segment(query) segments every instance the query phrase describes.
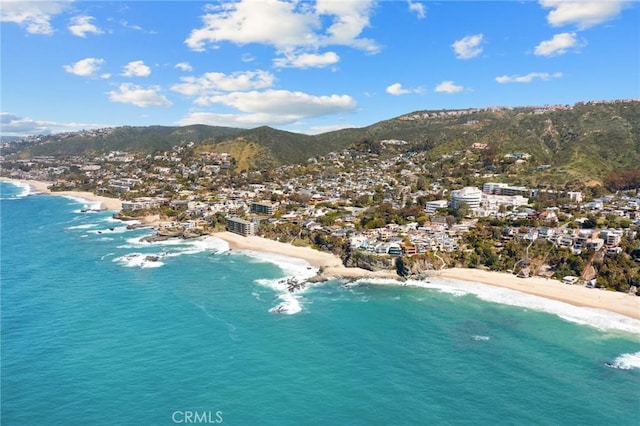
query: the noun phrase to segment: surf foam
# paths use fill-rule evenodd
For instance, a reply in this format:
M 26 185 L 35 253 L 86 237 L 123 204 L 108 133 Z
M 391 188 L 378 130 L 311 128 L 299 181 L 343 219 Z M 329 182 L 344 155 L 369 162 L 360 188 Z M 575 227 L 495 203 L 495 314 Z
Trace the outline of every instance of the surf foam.
M 622 332 L 640 335 L 640 320 L 638 320 L 615 313 L 595 308 L 579 307 L 565 303 L 505 288 L 495 287 L 480 283 L 463 281 L 437 277 L 432 277 L 427 281 L 409 280 L 403 283 L 391 280 L 372 280 L 368 279 L 358 280 L 357 283 L 371 283 L 414 286 L 438 291 L 459 296 L 471 294 L 485 301 L 520 307 L 553 314 L 567 321 L 596 328 L 602 331 Z
M 608 367 L 626 370 L 636 369 L 640 369 L 640 351 L 635 353 L 628 353 L 620 355 L 611 362 L 606 364 Z

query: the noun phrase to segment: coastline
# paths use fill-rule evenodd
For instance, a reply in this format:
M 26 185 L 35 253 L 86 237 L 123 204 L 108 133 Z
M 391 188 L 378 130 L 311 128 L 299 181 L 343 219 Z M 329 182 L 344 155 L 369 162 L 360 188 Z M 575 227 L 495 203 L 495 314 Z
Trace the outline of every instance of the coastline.
M 83 199 L 92 202 L 100 202 L 100 209 L 120 211 L 122 208 L 122 200 L 115 198 L 96 195 L 90 192 L 84 191 L 51 191 L 48 187 L 54 183 L 52 182 L 31 180 L 13 179 L 4 177 L 0 177 L 0 181 L 21 185 L 28 185 L 37 193 L 60 196 L 74 197 Z
M 600 309 L 635 319 L 640 321 L 640 297 L 628 295 L 624 293 L 593 289 L 582 286 L 564 284 L 559 281 L 540 277 L 520 278 L 508 273 L 461 268 L 452 268 L 439 271 L 435 278 L 442 278 L 475 283 L 496 287 L 505 288 L 523 293 L 580 307 Z M 273 253 L 303 259 L 313 266 L 320 268 L 319 279 L 359 279 L 374 278 L 399 281 L 397 274 L 392 269 L 373 272 L 359 268 L 346 268 L 337 256 L 307 247 L 299 247 L 255 236 L 244 237 L 230 232 L 218 232 L 210 234 L 227 242 L 231 249 L 248 250 Z
M 640 297 L 632 296 L 624 293 L 592 289 L 581 286 L 563 284 L 557 280 L 538 277 L 518 278 L 510 273 L 461 268 L 452 268 L 439 271 L 437 277 L 475 283 L 508 289 L 577 306 L 604 310 L 635 319 L 640 321 Z M 278 254 L 304 260 L 314 267 L 319 268 L 318 280 L 339 279 L 379 279 L 401 281 L 394 270 L 369 271 L 361 268 L 345 267 L 339 257 L 307 247 L 299 247 L 256 236 L 246 237 L 226 231 L 209 234 L 226 242 L 231 249 L 254 251 Z M 120 211 L 122 207 L 122 201 L 111 197 L 98 196 L 92 193 L 83 191 L 69 191 L 53 192 L 48 188 L 53 182 L 13 179 L 0 177 L 0 181 L 21 185 L 27 185 L 38 193 L 80 198 L 92 202 L 99 202 L 102 209 Z M 159 218 L 155 216 L 143 221 L 152 225 L 158 223 Z

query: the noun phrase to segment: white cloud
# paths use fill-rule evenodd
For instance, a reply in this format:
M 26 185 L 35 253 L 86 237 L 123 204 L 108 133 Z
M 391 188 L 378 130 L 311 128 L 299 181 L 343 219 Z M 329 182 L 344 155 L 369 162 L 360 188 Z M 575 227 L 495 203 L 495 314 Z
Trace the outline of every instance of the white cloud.
M 562 33 L 554 35 L 550 40 L 543 41 L 535 47 L 534 54 L 540 56 L 552 56 L 567 54 L 568 49 L 575 47 L 581 47 L 578 43 L 576 33 Z
M 22 136 L 44 134 L 49 134 L 55 132 L 60 132 L 75 131 L 85 129 L 111 127 L 110 125 L 89 123 L 81 123 L 73 122 L 65 123 L 50 121 L 36 120 L 26 117 L 17 116 L 17 115 L 5 112 L 0 113 L 0 134 L 5 135 L 18 135 Z
M 44 1 L 38 2 L 24 1 L 2 0 L 0 11 L 0 21 L 15 23 L 26 29 L 29 34 L 52 34 L 54 30 L 51 24 L 51 19 L 55 16 L 65 11 L 71 2 L 62 2 Z
M 171 90 L 187 96 L 192 96 L 199 95 L 202 100 L 210 95 L 214 95 L 223 92 L 243 91 L 268 88 L 274 84 L 275 78 L 271 73 L 261 70 L 256 71 L 240 72 L 229 74 L 214 72 L 206 73 L 199 77 L 181 77 L 181 83 L 172 86 Z
M 395 83 L 390 85 L 385 89 L 386 93 L 396 96 L 413 93 L 422 93 L 423 89 L 419 87 L 418 88 L 410 89 L 404 88 L 401 83 Z
M 91 22 L 94 18 L 90 16 L 76 16 L 71 19 L 71 22 L 68 28 L 71 33 L 79 37 L 86 38 L 87 33 L 102 34 L 103 32 Z
M 141 60 L 133 61 L 124 66 L 122 75 L 129 77 L 148 77 L 151 73 L 151 69 Z
M 275 114 L 279 116 L 294 116 L 298 118 L 321 116 L 341 112 L 352 111 L 357 104 L 349 95 L 315 96 L 301 92 L 294 92 L 283 90 L 268 90 L 266 91 L 234 92 L 210 97 L 209 102 L 218 103 L 235 108 L 243 112 L 269 114 Z
M 423 3 L 419 2 L 413 2 L 409 0 L 408 1 L 409 10 L 416 13 L 419 19 L 424 19 L 426 16 L 426 9 Z
M 108 92 L 109 100 L 113 102 L 117 102 L 134 105 L 140 107 L 159 106 L 163 106 L 167 107 L 173 105 L 164 95 L 160 94 L 160 88 L 157 86 L 152 86 L 145 88 L 129 83 L 119 84 L 118 90 Z
M 229 42 L 241 45 L 252 43 L 257 43 L 274 46 L 279 53 L 302 51 L 306 53 L 316 53 L 318 48 L 333 45 L 348 46 L 374 53 L 380 50 L 375 41 L 359 37 L 369 23 L 369 18 L 373 10 L 373 4 L 371 0 L 338 2 L 333 0 L 317 0 L 315 7 L 304 2 L 292 2 L 279 0 L 263 1 L 242 0 L 234 3 L 227 2 L 206 7 L 207 13 L 202 18 L 202 26 L 193 30 L 185 41 L 188 47 L 197 51 L 203 51 L 207 47 L 215 48 L 220 43 Z
M 393 84 L 392 84 L 386 88 L 386 92 L 392 95 L 401 95 L 411 93 L 411 91 L 403 88 L 401 84 L 399 83 L 395 83 Z
M 191 72 L 193 69 L 191 65 L 187 62 L 180 62 L 182 63 L 177 63 L 175 66 L 175 68 L 177 68 L 185 72 Z
M 374 2 L 370 0 L 352 1 L 317 0 L 316 5 L 316 13 L 320 16 L 330 15 L 333 19 L 333 24 L 326 29 L 326 36 L 321 36 L 321 45 L 325 46 L 330 45 L 340 45 L 354 47 L 372 53 L 376 53 L 380 49 L 375 41 L 368 39 L 359 37 L 363 30 L 369 26 L 369 19 L 373 11 Z
M 104 59 L 98 58 L 86 58 L 81 60 L 70 65 L 64 65 L 63 68 L 69 73 L 80 76 L 85 77 L 96 77 L 99 70 L 104 63 Z M 110 74 L 104 74 L 100 77 L 104 78 L 108 78 Z
M 435 92 L 442 93 L 450 93 L 448 94 L 460 92 L 464 90 L 464 86 L 455 85 L 453 81 L 443 81 L 434 88 Z
M 483 50 L 481 46 L 480 46 L 483 40 L 483 34 L 477 34 L 468 36 L 456 41 L 451 45 L 458 59 L 468 59 L 476 57 L 481 54 Z
M 551 74 L 547 73 L 534 72 L 524 75 L 513 75 L 509 76 L 505 75 L 494 78 L 497 82 L 502 84 L 507 83 L 531 83 L 533 80 L 538 79 L 545 81 L 553 79 L 560 78 L 564 75 L 559 72 Z
M 631 2 L 622 0 L 578 0 L 574 1 L 558 0 L 540 0 L 539 3 L 543 8 L 552 9 L 547 16 L 547 21 L 553 26 L 576 25 L 578 29 L 585 29 L 597 25 L 615 18 Z
M 316 16 L 309 12 L 297 13 L 293 3 L 280 1 L 261 2 L 241 1 L 236 3 L 222 3 L 218 6 L 208 6 L 208 12 L 202 18 L 203 27 L 193 30 L 185 42 L 192 50 L 204 50 L 205 46 L 227 41 L 238 44 L 259 43 L 273 45 L 280 48 L 284 48 L 304 44 L 317 44 L 318 39 L 312 30 L 320 24 Z
M 253 127 L 263 125 L 280 125 L 294 123 L 304 119 L 342 113 L 351 112 L 356 108 L 356 102 L 348 95 L 315 96 L 300 92 L 294 92 L 283 90 L 269 90 L 265 91 L 235 92 L 209 98 L 209 103 L 218 103 L 234 109 L 239 112 L 225 114 L 206 112 L 192 112 L 179 121 L 180 125 L 193 124 L 205 124 L 246 127 Z
M 306 53 L 297 55 L 293 54 L 285 54 L 285 57 L 273 59 L 274 66 L 280 68 L 288 67 L 295 68 L 320 68 L 335 64 L 340 60 L 339 56 L 334 52 L 325 52 L 324 54 Z

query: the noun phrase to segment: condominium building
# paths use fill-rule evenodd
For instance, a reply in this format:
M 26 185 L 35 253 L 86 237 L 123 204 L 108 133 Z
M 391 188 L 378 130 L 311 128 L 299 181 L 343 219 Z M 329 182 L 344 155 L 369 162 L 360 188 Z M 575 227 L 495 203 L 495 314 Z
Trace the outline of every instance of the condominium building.
M 230 232 L 245 236 L 255 235 L 255 223 L 250 221 L 244 220 L 236 217 L 232 217 L 227 219 L 226 229 Z
M 274 211 L 274 205 L 270 203 L 266 202 L 252 202 L 250 207 L 252 212 L 259 214 L 273 215 Z

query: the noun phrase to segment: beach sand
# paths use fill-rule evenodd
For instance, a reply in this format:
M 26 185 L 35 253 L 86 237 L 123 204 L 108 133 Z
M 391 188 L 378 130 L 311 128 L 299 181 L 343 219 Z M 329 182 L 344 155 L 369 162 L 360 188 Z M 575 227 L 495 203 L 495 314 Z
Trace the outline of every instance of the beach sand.
M 0 180 L 20 184 L 26 184 L 33 188 L 36 192 L 45 194 L 65 196 L 80 198 L 93 202 L 100 202 L 102 209 L 120 211 L 122 208 L 122 201 L 116 198 L 100 196 L 94 194 L 90 192 L 82 191 L 51 191 L 48 187 L 54 183 L 52 182 L 30 180 L 18 180 L 1 177 Z
M 478 283 L 505 288 L 581 307 L 596 308 L 620 314 L 635 319 L 640 319 L 640 297 L 633 296 L 623 293 L 587 288 L 580 285 L 566 285 L 559 281 L 540 277 L 520 278 L 508 273 L 486 271 L 475 269 L 455 268 L 441 270 L 437 273 L 437 277 Z M 326 279 L 333 278 L 374 278 L 399 279 L 394 270 L 384 270 L 374 272 L 358 268 L 345 268 L 338 257 L 330 253 L 322 252 L 306 247 L 299 247 L 255 236 L 244 237 L 230 232 L 219 232 L 212 235 L 226 241 L 232 249 L 248 250 L 274 253 L 304 259 L 312 265 L 322 269 L 321 277 Z

